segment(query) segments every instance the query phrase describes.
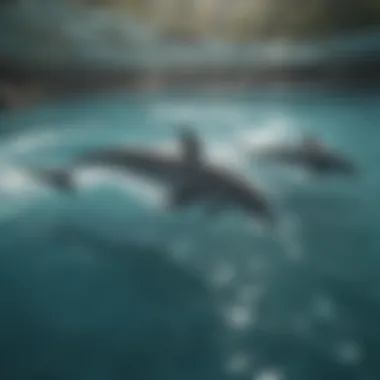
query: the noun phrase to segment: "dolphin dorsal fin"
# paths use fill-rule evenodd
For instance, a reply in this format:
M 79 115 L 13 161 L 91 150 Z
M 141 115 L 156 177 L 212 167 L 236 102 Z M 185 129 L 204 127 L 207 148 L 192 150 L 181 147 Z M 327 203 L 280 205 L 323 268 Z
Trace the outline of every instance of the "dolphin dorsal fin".
M 180 134 L 180 138 L 182 146 L 183 152 L 183 157 L 185 161 L 192 163 L 198 163 L 201 159 L 201 144 L 197 135 L 195 131 L 191 128 L 187 127 L 183 127 Z

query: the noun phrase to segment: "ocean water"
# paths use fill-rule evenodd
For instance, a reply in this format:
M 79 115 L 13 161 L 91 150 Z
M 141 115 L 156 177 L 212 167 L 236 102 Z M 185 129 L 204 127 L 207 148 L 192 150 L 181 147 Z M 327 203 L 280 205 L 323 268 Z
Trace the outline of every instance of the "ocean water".
M 202 94 L 176 92 L 143 96 L 115 95 L 53 103 L 3 114 L 0 120 L 0 303 L 0 379 L 116 380 L 121 379 L 194 380 L 251 379 L 258 380 L 379 379 L 380 319 L 380 237 L 380 170 L 380 92 L 362 93 L 325 91 L 308 88 L 279 89 L 248 94 Z M 201 205 L 171 213 L 164 211 L 166 189 L 130 176 L 91 170 L 75 173 L 80 188 L 76 194 L 61 194 L 38 183 L 24 171 L 29 165 L 47 167 L 67 164 L 77 155 L 95 147 L 126 144 L 155 146 L 164 149 L 180 149 L 175 128 L 181 123 L 191 123 L 198 132 L 208 158 L 243 173 L 268 194 L 279 220 L 279 227 L 273 232 L 263 230 L 254 220 L 235 210 L 227 210 L 216 217 L 208 215 Z M 248 158 L 248 150 L 277 141 L 294 141 L 306 135 L 316 135 L 332 147 L 348 155 L 361 168 L 358 178 L 315 178 L 299 169 L 257 164 Z

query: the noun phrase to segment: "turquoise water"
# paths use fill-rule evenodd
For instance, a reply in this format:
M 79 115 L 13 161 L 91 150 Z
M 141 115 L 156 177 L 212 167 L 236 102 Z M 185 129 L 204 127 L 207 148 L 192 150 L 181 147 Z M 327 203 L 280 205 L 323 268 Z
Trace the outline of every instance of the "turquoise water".
M 216 95 L 174 93 L 136 97 L 121 95 L 46 105 L 5 114 L 1 118 L 0 245 L 1 355 L 0 378 L 5 379 L 219 379 L 379 379 L 380 371 L 377 357 L 380 347 L 378 323 L 380 312 L 379 251 L 380 131 L 377 124 L 380 117 L 380 93 L 338 93 L 301 89 L 292 91 L 279 89 L 263 93 Z M 38 185 L 21 170 L 26 165 L 51 166 L 68 163 L 75 155 L 94 147 L 125 144 L 153 145 L 166 149 L 176 149 L 176 124 L 190 121 L 200 133 L 210 158 L 243 172 L 269 195 L 279 219 L 279 229 L 272 233 L 262 230 L 254 221 L 231 209 L 217 218 L 208 216 L 200 206 L 174 213 L 163 212 L 164 189 L 138 179 L 102 172 L 89 171 L 76 174 L 80 189 L 76 196 L 66 196 Z M 313 178 L 296 169 L 259 166 L 246 159 L 245 152 L 251 145 L 300 138 L 305 134 L 314 134 L 353 158 L 361 169 L 360 178 Z

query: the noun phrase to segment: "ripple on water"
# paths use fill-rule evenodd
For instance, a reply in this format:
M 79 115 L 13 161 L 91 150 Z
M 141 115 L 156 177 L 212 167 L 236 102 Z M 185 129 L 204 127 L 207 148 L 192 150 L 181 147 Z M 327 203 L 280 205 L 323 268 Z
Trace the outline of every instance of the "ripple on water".
M 16 215 L 24 222 L 17 224 L 24 227 L 40 224 L 39 241 L 20 241 L 24 236 L 36 238 L 37 233 L 21 234 L 15 223 L 2 226 L 4 247 L 14 247 L 1 267 L 7 290 L 17 285 L 18 296 L 27 295 L 28 303 L 21 302 L 20 331 L 36 330 L 25 317 L 29 315 L 23 305 L 34 306 L 37 314 L 44 310 L 54 328 L 62 322 L 65 338 L 55 329 L 48 353 L 50 359 L 63 360 L 54 347 L 54 338 L 70 347 L 82 330 L 88 334 L 83 340 L 100 337 L 110 364 L 119 355 L 119 368 L 125 368 L 124 357 L 136 350 L 122 340 L 130 333 L 141 351 L 127 363 L 148 368 L 146 360 L 168 378 L 172 369 L 167 362 L 158 360 L 166 348 L 185 353 L 186 358 L 197 352 L 199 368 L 215 368 L 224 359 L 209 352 L 220 353 L 218 340 L 226 331 L 213 333 L 213 317 L 203 324 L 202 311 L 209 310 L 207 303 L 219 302 L 217 310 L 229 324 L 228 335 L 233 337 L 230 349 L 232 355 L 225 363 L 230 373 L 239 378 L 257 380 L 284 380 L 287 373 L 295 374 L 292 380 L 344 378 L 349 379 L 359 378 L 353 368 L 361 368 L 368 354 L 378 349 L 378 341 L 368 332 L 376 329 L 377 299 L 367 307 L 347 307 L 351 298 L 344 282 L 333 298 L 326 290 L 326 270 L 333 278 L 338 274 L 349 280 L 361 268 L 362 277 L 371 269 L 375 272 L 378 265 L 377 226 L 367 227 L 378 219 L 376 212 L 378 203 L 377 130 L 367 122 L 380 119 L 379 108 L 367 103 L 362 110 L 351 103 L 319 101 L 315 96 L 310 106 L 302 98 L 301 105 L 286 100 L 281 106 L 257 98 L 258 104 L 248 101 L 232 104 L 227 102 L 187 101 L 141 104 L 134 108 L 121 106 L 117 113 L 91 110 L 92 120 L 97 118 L 97 128 L 64 128 L 46 132 L 23 134 L 2 144 L 1 159 L 7 163 L 52 162 L 60 155 L 70 157 L 83 149 L 108 144 L 145 142 L 165 150 L 179 149 L 173 126 L 183 121 L 193 122 L 205 141 L 209 158 L 243 172 L 269 195 L 285 222 L 275 242 L 272 236 L 256 231 L 243 216 L 227 212 L 217 220 L 206 219 L 202 212 L 162 213 L 156 206 L 162 203 L 160 190 L 133 179 L 104 175 L 93 179 L 77 176 L 82 187 L 80 196 L 53 210 L 52 204 L 61 198 L 36 187 L 36 194 L 31 196 L 32 183 L 12 170 L 2 172 L 0 187 L 1 220 Z M 250 163 L 245 153 L 281 141 L 294 141 L 302 137 L 306 129 L 335 142 L 353 143 L 352 152 L 361 156 L 367 171 L 366 179 L 356 187 L 343 182 L 338 185 L 322 181 L 306 181 L 307 177 L 294 170 L 273 169 Z M 179 282 L 173 280 L 165 289 L 161 288 L 171 275 L 164 271 L 157 278 L 153 268 L 145 272 L 147 263 L 134 257 L 142 266 L 138 270 L 130 257 L 112 267 L 109 247 L 100 252 L 94 244 L 88 250 L 70 249 L 60 253 L 59 265 L 50 264 L 65 244 L 61 239 L 59 246 L 47 247 L 48 225 L 59 226 L 66 223 L 75 230 L 79 227 L 97 236 L 119 241 L 145 242 L 149 246 L 166 247 L 156 255 L 174 257 L 179 276 L 186 277 L 183 268 L 201 276 L 212 292 L 206 302 L 194 302 L 198 297 L 191 291 L 182 291 Z M 217 379 L 204 372 L 192 373 L 184 361 L 177 378 Z M 125 325 L 129 313 L 118 308 L 127 301 L 134 305 L 130 310 L 145 310 L 134 315 L 134 323 Z M 96 351 L 92 375 L 104 365 L 103 356 Z M 78 356 L 94 347 L 92 339 L 78 346 Z M 155 296 L 158 290 L 170 306 L 162 311 Z M 368 377 L 379 378 L 380 369 L 372 359 L 371 372 Z M 164 314 L 170 315 L 172 325 L 166 323 L 163 334 L 159 330 Z M 16 310 L 4 299 L 3 318 Z M 90 280 L 83 267 L 93 271 L 93 288 L 89 287 Z M 80 327 L 71 335 L 66 332 L 79 320 Z M 157 334 L 146 343 L 143 338 L 152 333 L 152 324 Z M 19 345 L 25 354 L 26 361 L 31 354 L 25 346 Z M 81 236 L 77 245 L 85 245 L 90 241 Z M 150 276 L 155 278 L 155 287 L 148 287 Z M 35 242 L 42 251 L 31 252 Z M 146 347 L 153 349 L 147 357 L 143 354 Z M 341 312 L 342 303 L 352 312 Z M 91 290 L 98 298 L 89 301 Z M 242 339 L 249 343 L 241 350 Z M 132 281 L 132 287 L 125 286 L 125 281 Z M 351 123 L 360 121 L 360 129 Z M 362 328 L 368 320 L 371 328 Z M 367 232 L 353 234 L 353 229 Z M 142 298 L 136 289 L 145 291 Z M 347 332 L 353 326 L 355 335 Z M 80 119 L 80 106 L 75 117 Z M 38 259 L 47 259 L 42 266 Z M 91 306 L 87 312 L 82 304 Z M 35 338 L 41 344 L 40 333 Z

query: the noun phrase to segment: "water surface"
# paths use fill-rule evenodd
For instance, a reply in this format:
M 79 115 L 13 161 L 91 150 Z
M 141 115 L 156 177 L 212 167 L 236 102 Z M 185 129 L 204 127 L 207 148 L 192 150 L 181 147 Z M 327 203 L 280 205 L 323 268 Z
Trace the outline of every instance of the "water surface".
M 378 329 L 379 305 L 379 252 L 380 130 L 377 125 L 380 115 L 380 94 L 326 92 L 304 88 L 291 91 L 283 89 L 261 93 L 219 95 L 176 92 L 146 96 L 121 95 L 55 103 L 5 114 L 1 118 L 0 245 L 0 296 L 3 306 L 0 348 L 4 362 L 0 369 L 2 378 L 69 379 L 221 379 L 225 377 L 266 380 L 293 379 L 376 379 L 380 374 L 377 358 L 380 342 Z M 279 216 L 280 228 L 274 233 L 263 232 L 252 220 L 232 209 L 215 218 L 208 216 L 200 206 L 174 213 L 165 213 L 160 206 L 166 195 L 165 189 L 133 178 L 96 172 L 77 173 L 80 189 L 77 195 L 68 197 L 35 183 L 21 171 L 27 164 L 50 166 L 65 164 L 81 152 L 106 145 L 137 144 L 177 149 L 176 126 L 184 121 L 192 123 L 204 141 L 209 158 L 243 173 L 268 194 Z M 362 171 L 358 179 L 330 178 L 313 178 L 299 170 L 250 164 L 243 153 L 252 144 L 294 140 L 312 133 L 355 160 Z

